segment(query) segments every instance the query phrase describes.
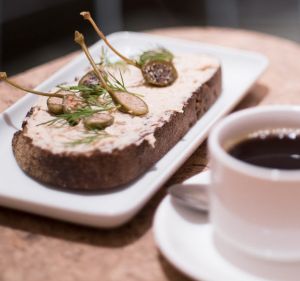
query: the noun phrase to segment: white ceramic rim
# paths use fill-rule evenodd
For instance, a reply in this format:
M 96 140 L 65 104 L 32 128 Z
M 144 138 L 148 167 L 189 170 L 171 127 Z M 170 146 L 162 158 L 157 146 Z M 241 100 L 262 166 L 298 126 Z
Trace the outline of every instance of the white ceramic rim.
M 209 136 L 208 142 L 210 154 L 216 155 L 216 157 L 223 165 L 228 167 L 239 172 L 252 177 L 271 181 L 282 182 L 291 182 L 300 181 L 300 170 L 283 170 L 259 167 L 246 163 L 231 156 L 222 146 L 220 142 L 220 136 L 223 130 L 227 130 L 225 128 L 233 123 L 239 122 L 240 118 L 248 117 L 249 119 L 256 114 L 269 112 L 271 113 L 282 112 L 286 112 L 289 114 L 293 114 L 295 113 L 299 115 L 299 124 L 300 122 L 300 106 L 286 105 L 270 105 L 266 106 L 260 106 L 239 111 L 229 115 L 219 122 L 212 130 Z

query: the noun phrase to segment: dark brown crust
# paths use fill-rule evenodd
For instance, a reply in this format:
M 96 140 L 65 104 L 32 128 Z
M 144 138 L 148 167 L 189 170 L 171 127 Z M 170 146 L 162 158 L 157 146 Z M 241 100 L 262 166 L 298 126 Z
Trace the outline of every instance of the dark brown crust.
M 54 154 L 47 150 L 41 148 L 32 144 L 32 140 L 23 134 L 26 128 L 26 122 L 23 123 L 23 130 L 16 132 L 13 138 L 12 145 L 15 157 L 19 165 L 27 174 L 41 182 L 60 188 L 76 190 L 94 190 L 109 189 L 121 186 L 130 182 L 142 174 L 156 162 L 182 138 L 186 133 L 196 122 L 212 105 L 215 102 L 221 91 L 221 68 L 219 68 L 212 78 L 195 91 L 185 105 L 182 113 L 174 112 L 169 121 L 162 126 L 156 129 L 155 134 L 156 142 L 153 148 L 145 139 L 141 144 L 137 145 L 133 144 L 122 150 L 116 150 L 111 153 L 103 153 L 95 150 L 89 157 L 85 154 Z

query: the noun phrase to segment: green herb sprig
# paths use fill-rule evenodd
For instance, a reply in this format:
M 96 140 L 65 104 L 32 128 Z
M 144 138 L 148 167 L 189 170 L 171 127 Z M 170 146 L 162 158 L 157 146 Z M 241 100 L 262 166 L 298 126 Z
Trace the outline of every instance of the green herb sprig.
M 106 81 L 108 86 L 115 91 L 117 91 L 128 92 L 128 91 L 125 85 L 124 81 L 123 76 L 120 70 L 119 71 L 120 79 L 119 79 L 110 72 L 107 72 L 108 76 Z
M 143 97 L 143 95 L 135 93 L 129 92 L 125 85 L 124 79 L 122 74 L 120 70 L 119 71 L 120 79 L 119 79 L 111 73 L 109 72 L 107 72 L 109 78 L 107 79 L 107 83 L 109 87 L 110 87 L 115 91 L 119 91 L 128 93 L 138 97 Z
M 117 91 L 110 87 L 109 86 L 106 81 L 105 78 L 99 69 L 89 51 L 85 42 L 83 34 L 75 30 L 74 37 L 74 41 L 79 44 L 93 68 L 94 71 L 101 84 L 107 91 L 110 95 L 116 104 L 120 105 L 119 110 L 127 113 L 132 115 L 139 116 L 147 114 L 149 110 L 147 105 L 144 100 L 140 98 L 125 91 Z
M 174 56 L 171 52 L 166 49 L 162 47 L 160 47 L 154 50 L 151 50 L 143 52 L 139 57 L 139 61 L 138 62 L 141 66 L 151 61 L 161 61 L 172 62 Z
M 78 109 L 77 111 L 70 113 L 66 113 L 58 115 L 54 118 L 48 121 L 47 121 L 37 125 L 39 126 L 43 125 L 52 126 L 57 124 L 60 125 L 69 124 L 72 126 L 77 125 L 80 119 L 84 118 L 89 117 L 96 113 L 111 110 L 117 108 L 116 106 L 112 106 L 108 105 L 110 106 L 103 106 L 103 108 L 99 108 L 95 109 L 87 107 L 86 108 Z
M 80 93 L 83 95 L 81 96 L 88 95 L 100 95 L 106 93 L 106 90 L 102 87 L 99 85 L 80 85 L 72 86 L 58 85 L 57 87 L 63 90 L 75 92 L 73 93 Z
M 72 86 L 58 85 L 57 87 L 63 90 L 70 91 L 77 93 L 82 93 L 80 94 L 84 97 L 88 95 L 97 95 L 99 96 L 103 94 L 107 93 L 107 89 L 105 88 L 101 85 L 96 85 L 90 84 L 92 85 L 82 85 Z M 120 78 L 117 78 L 112 72 L 108 71 L 106 71 L 105 80 L 109 88 L 115 91 L 118 91 L 130 93 L 126 88 L 123 76 L 121 71 L 119 68 L 119 74 Z
M 83 137 L 76 139 L 66 143 L 67 146 L 71 146 L 84 145 L 88 145 L 96 142 L 104 138 L 106 138 L 112 136 L 105 131 L 101 130 L 92 130 L 90 131 L 86 131 L 83 133 Z
M 113 62 L 109 59 L 108 52 L 107 48 L 106 48 L 103 46 L 101 46 L 100 62 L 99 64 L 107 68 L 118 69 L 124 71 L 126 71 L 128 67 L 128 66 L 125 61 L 120 60 Z
M 96 106 L 101 107 L 114 104 L 110 96 L 104 88 L 99 85 L 87 85 L 67 86 L 61 86 L 60 84 L 59 88 L 64 90 L 69 91 L 76 93 L 80 93 L 81 96 L 89 106 Z M 100 96 L 102 101 L 100 102 L 99 100 Z

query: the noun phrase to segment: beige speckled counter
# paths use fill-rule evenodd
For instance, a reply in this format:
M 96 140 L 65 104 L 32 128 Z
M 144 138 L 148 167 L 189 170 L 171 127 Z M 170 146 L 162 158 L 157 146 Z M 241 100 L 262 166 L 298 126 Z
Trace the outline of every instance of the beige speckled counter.
M 0 208 L 0 281 L 55 281 L 59 280 L 70 281 L 80 280 L 89 281 L 103 280 L 108 281 L 164 281 L 168 280 L 172 281 L 189 280 L 170 265 L 159 253 L 155 246 L 151 229 L 151 224 L 155 210 L 165 194 L 165 186 L 130 223 L 118 229 L 110 230 L 93 229 L 74 225 L 3 208 Z M 298 62 L 300 55 L 300 46 L 293 42 L 263 34 L 238 30 L 211 28 L 174 28 L 153 31 L 152 33 L 175 37 L 183 38 L 261 52 L 269 58 L 270 64 L 268 71 L 261 78 L 238 107 L 239 108 L 261 104 L 300 104 L 300 66 Z M 74 54 L 67 56 L 30 70 L 14 77 L 15 80 L 29 87 L 33 87 L 41 82 L 71 59 Z M 169 181 L 166 186 L 183 180 L 199 172 L 205 168 L 207 162 L 206 147 L 204 143 Z M 2 111 L 21 97 L 24 94 L 1 83 L 0 84 L 0 111 Z

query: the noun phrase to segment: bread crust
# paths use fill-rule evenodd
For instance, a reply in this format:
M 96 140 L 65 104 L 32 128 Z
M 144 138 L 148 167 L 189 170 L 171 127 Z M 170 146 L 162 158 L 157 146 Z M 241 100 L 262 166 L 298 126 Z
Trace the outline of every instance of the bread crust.
M 148 141 L 144 140 L 139 145 L 133 144 L 121 150 L 115 150 L 110 153 L 106 153 L 96 150 L 92 153 L 88 155 L 83 153 L 79 154 L 65 153 L 55 154 L 50 151 L 41 148 L 33 144 L 32 139 L 24 134 L 27 125 L 25 120 L 22 126 L 22 130 L 15 133 L 12 142 L 13 152 L 17 162 L 23 171 L 33 178 L 48 185 L 64 189 L 79 190 L 97 190 L 110 189 L 127 184 L 141 175 L 168 152 L 187 132 L 196 122 L 213 104 L 221 93 L 221 69 L 220 67 L 211 78 L 194 92 L 184 106 L 182 113 L 174 112 L 171 116 L 170 120 L 156 129 L 154 135 L 156 139 L 154 147 L 150 145 Z M 27 117 L 32 114 L 32 110 L 29 110 Z

